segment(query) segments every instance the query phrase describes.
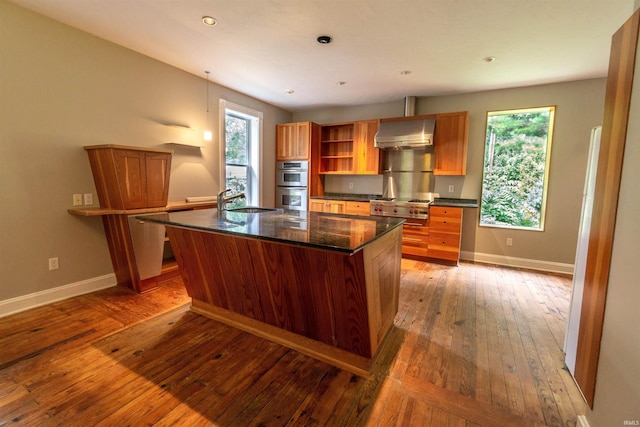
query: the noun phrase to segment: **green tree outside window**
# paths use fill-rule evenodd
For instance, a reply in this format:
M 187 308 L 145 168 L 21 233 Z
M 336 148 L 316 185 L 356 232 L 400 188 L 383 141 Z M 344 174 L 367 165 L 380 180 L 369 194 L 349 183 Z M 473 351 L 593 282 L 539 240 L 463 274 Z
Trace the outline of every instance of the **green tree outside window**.
M 487 226 L 543 230 L 552 136 L 555 107 L 548 107 L 491 112 L 487 116 L 487 122 L 480 217 L 480 225 Z

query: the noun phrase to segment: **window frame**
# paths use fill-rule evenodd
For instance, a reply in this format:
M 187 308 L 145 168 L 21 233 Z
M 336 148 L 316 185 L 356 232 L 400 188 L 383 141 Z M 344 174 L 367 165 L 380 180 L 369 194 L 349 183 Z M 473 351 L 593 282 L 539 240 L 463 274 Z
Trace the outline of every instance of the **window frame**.
M 235 104 L 220 98 L 219 107 L 219 125 L 220 133 L 219 142 L 220 164 L 220 187 L 221 191 L 226 189 L 226 171 L 227 167 L 226 158 L 226 122 L 227 114 L 251 121 L 250 122 L 248 140 L 248 169 L 247 184 L 249 188 L 249 194 L 246 194 L 246 204 L 253 206 L 263 206 L 264 182 L 260 177 L 263 161 L 263 152 L 262 148 L 263 134 L 263 113 L 238 104 Z M 245 165 L 241 165 L 229 164 L 233 166 L 245 167 Z
M 512 109 L 488 111 L 486 115 L 485 128 L 485 136 L 483 158 L 480 203 L 478 211 L 478 226 L 482 227 L 508 229 L 540 232 L 545 230 L 546 220 L 546 210 L 549 186 L 550 184 L 551 155 L 555 122 L 555 116 L 558 108 L 555 105 L 546 106 Z M 487 171 L 487 167 L 486 163 L 490 128 L 490 117 L 498 115 L 513 115 L 534 112 L 549 111 L 549 120 L 546 138 L 545 149 L 544 172 L 542 176 L 542 190 L 540 214 L 539 227 L 533 227 L 505 224 L 491 224 L 483 223 L 483 219 L 482 215 Z

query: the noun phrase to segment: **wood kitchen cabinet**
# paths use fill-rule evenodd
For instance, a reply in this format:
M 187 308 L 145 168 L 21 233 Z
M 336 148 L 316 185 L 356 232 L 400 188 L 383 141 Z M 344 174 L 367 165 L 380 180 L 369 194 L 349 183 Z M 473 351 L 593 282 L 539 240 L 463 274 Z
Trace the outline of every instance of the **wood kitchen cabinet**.
M 407 219 L 403 225 L 402 238 L 402 252 L 403 256 L 416 257 L 423 258 L 427 257 L 428 250 L 429 228 L 428 219 L 415 219 Z
M 355 162 L 355 174 L 380 174 L 380 164 L 381 150 L 375 147 L 374 142 L 374 138 L 379 126 L 379 120 L 369 120 L 365 121 L 356 121 L 354 124 L 354 148 L 356 157 Z
M 155 149 L 115 145 L 84 146 L 88 153 L 99 202 L 101 208 L 112 209 L 134 209 L 160 207 L 167 206 L 172 150 Z
M 463 208 L 432 206 L 430 208 L 428 250 L 428 257 L 452 262 L 457 265 L 460 255 L 460 249 Z
M 456 113 L 437 114 L 434 141 L 434 175 L 466 175 L 466 170 L 467 146 L 468 142 L 468 112 L 458 112 Z
M 378 174 L 380 170 L 380 150 L 374 146 L 374 137 L 379 125 L 379 120 L 370 120 L 322 125 L 319 154 L 317 161 L 319 165 L 318 169 L 320 174 Z
M 370 203 L 366 202 L 346 201 L 346 213 L 350 215 L 370 216 Z
M 299 122 L 295 123 L 277 124 L 276 135 L 276 160 L 280 161 L 287 160 L 310 160 L 311 145 L 314 139 L 317 139 L 320 129 L 319 125 L 311 122 Z
M 339 200 L 315 199 L 311 199 L 309 203 L 309 210 L 314 212 L 335 213 L 346 213 L 346 202 Z
M 354 153 L 354 122 L 349 122 L 322 126 L 321 134 L 321 138 L 319 142 L 319 156 L 316 160 L 319 166 L 318 173 L 323 174 L 353 174 L 355 170 Z

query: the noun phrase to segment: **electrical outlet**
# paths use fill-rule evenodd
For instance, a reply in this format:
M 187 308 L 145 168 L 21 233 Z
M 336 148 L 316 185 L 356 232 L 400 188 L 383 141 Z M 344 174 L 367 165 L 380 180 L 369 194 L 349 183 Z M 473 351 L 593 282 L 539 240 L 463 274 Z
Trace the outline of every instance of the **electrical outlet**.
M 80 206 L 83 204 L 82 195 L 83 194 L 73 194 L 73 206 Z
M 353 182 L 349 182 L 349 189 L 353 189 Z
M 453 185 L 449 185 L 449 192 L 451 193 L 455 192 L 455 186 Z
M 55 270 L 59 269 L 59 261 L 58 257 L 52 257 L 54 258 L 49 258 L 48 262 L 49 268 L 49 270 Z
M 512 238 L 506 238 L 506 246 L 512 246 L 513 242 Z
M 92 193 L 86 193 L 82 196 L 84 196 L 84 205 L 93 205 L 93 197 Z

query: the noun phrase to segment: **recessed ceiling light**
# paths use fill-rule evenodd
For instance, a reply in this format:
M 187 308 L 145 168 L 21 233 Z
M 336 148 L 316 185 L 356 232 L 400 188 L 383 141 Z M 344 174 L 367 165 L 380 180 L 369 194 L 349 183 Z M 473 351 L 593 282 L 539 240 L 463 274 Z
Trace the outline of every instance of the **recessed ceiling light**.
M 409 70 L 404 70 L 399 73 L 402 75 L 407 75 L 411 74 L 411 71 Z
M 321 44 L 328 44 L 332 42 L 332 38 L 329 36 L 324 35 L 317 37 L 317 42 Z
M 482 59 L 482 61 L 489 63 L 495 61 L 496 58 L 493 56 L 487 56 Z
M 294 93 L 295 91 L 291 89 L 288 89 L 284 91 L 287 95 L 290 95 Z
M 339 86 L 345 85 L 347 83 L 344 81 L 338 81 L 337 84 Z
M 202 22 L 207 25 L 210 26 L 214 26 L 217 24 L 217 20 L 213 17 L 209 16 L 203 16 L 202 18 Z

